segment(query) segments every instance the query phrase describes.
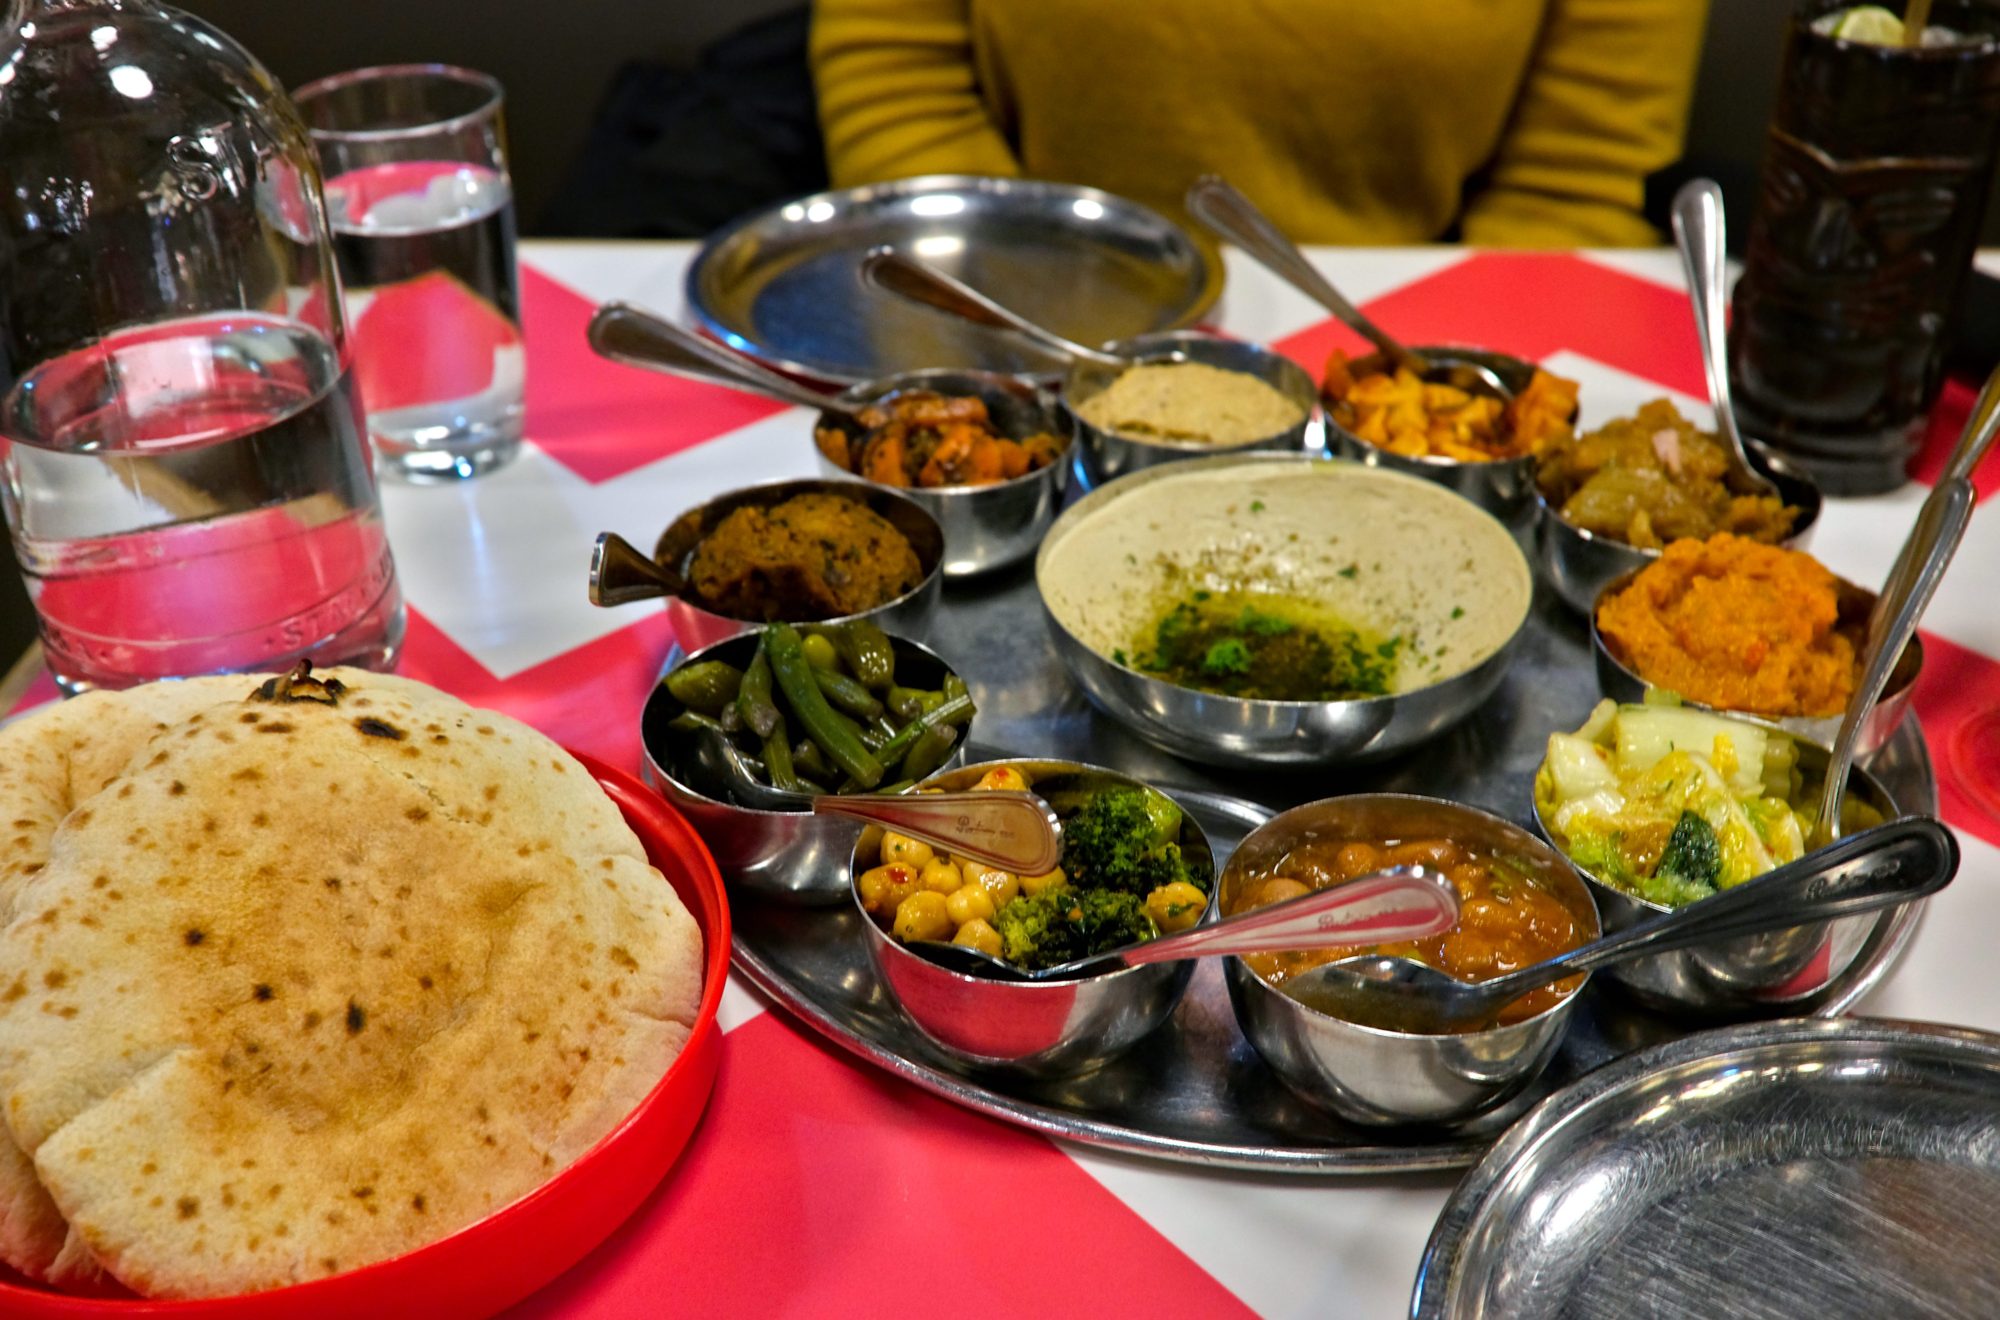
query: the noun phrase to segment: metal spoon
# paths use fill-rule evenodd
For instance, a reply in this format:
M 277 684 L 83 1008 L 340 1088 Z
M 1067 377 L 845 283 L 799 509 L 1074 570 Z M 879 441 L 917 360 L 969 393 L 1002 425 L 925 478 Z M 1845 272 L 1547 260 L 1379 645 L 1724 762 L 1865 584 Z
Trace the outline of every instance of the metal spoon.
M 1052 355 L 1068 359 L 1082 359 L 1109 366 L 1126 366 L 1132 360 L 1078 343 L 1037 324 L 933 266 L 889 246 L 877 246 L 865 254 L 859 269 L 862 283 L 978 325 L 1017 333 Z
M 1692 179 L 1677 191 L 1672 206 L 1672 226 L 1684 269 L 1717 426 L 1735 470 L 1756 494 L 1778 496 L 1778 487 L 1751 464 L 1733 409 L 1728 371 L 1725 324 L 1725 222 L 1721 190 L 1711 179 Z
M 921 941 L 906 946 L 929 960 L 957 972 L 994 979 L 1029 982 L 1072 980 L 1126 967 L 1203 957 L 1285 950 L 1325 948 L 1426 938 L 1452 929 L 1458 922 L 1459 904 L 1455 887 L 1438 872 L 1417 865 L 1386 869 L 1342 884 L 1162 938 L 1031 972 L 963 944 Z
M 1481 364 L 1439 356 L 1434 358 L 1418 354 L 1388 334 L 1335 289 L 1302 252 L 1245 195 L 1217 175 L 1205 175 L 1192 184 L 1184 200 L 1187 209 L 1197 220 L 1315 301 L 1368 340 L 1395 366 L 1407 368 L 1420 378 L 1445 383 L 1469 393 L 1509 399 L 1514 393 L 1495 372 Z
M 1928 496 L 1878 598 L 1861 663 L 1861 676 L 1852 692 L 1830 754 L 1811 842 L 1817 847 L 1838 836 L 1847 782 L 1856 758 L 1862 725 L 1886 686 L 1892 668 L 1915 631 L 1963 537 L 1977 494 L 1967 475 L 1993 442 L 1996 426 L 2000 426 L 2000 369 L 1996 369 L 1981 395 L 1943 477 Z
M 810 389 L 738 352 L 622 301 L 600 305 L 588 326 L 588 340 L 595 353 L 614 361 L 737 389 L 789 405 L 834 413 L 861 424 L 860 407 Z
M 1308 1007 L 1347 1020 L 1391 1030 L 1432 1034 L 1489 1023 L 1500 1010 L 1530 990 L 1613 963 L 1709 942 L 1878 910 L 1927 896 L 1943 888 L 1956 872 L 1960 853 L 1951 832 L 1931 817 L 1908 817 L 1859 833 L 1744 883 L 1521 970 L 1474 985 L 1404 957 L 1360 956 L 1324 965 L 1285 983 L 1284 992 Z

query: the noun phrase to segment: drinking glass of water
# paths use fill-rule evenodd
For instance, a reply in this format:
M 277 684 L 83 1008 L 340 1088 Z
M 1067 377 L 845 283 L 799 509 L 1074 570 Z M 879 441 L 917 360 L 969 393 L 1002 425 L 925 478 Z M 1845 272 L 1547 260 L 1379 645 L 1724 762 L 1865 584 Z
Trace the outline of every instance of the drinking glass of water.
M 514 217 L 503 130 L 501 85 L 488 75 L 443 64 L 366 68 L 311 82 L 293 94 L 324 166 L 326 204 L 356 343 L 356 369 L 372 433 L 385 469 L 417 482 L 475 477 L 512 459 L 521 439 L 525 356 L 520 329 Z

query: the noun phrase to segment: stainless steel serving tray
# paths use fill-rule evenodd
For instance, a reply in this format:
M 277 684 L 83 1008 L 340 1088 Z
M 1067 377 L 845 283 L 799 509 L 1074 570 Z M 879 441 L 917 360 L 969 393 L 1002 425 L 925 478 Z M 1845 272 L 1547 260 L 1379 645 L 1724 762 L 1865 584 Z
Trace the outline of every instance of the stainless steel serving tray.
M 1521 1100 L 1462 1126 L 1390 1133 L 1348 1126 L 1296 1100 L 1266 1069 L 1237 1029 L 1218 967 L 1204 963 L 1171 1021 L 1132 1053 L 1089 1076 L 1053 1085 L 1008 1084 L 964 1071 L 928 1046 L 885 995 L 851 909 L 807 910 L 733 898 L 736 968 L 828 1039 L 947 1099 L 1052 1136 L 1199 1165 L 1313 1174 L 1365 1174 L 1463 1167 L 1472 1163 L 1524 1109 L 1598 1065 L 1646 1045 L 1677 1038 L 1690 1028 L 1634 1010 L 1593 985 L 1549 1074 Z M 1531 780 L 1551 730 L 1577 728 L 1598 697 L 1586 625 L 1541 586 L 1518 659 L 1492 699 L 1462 725 L 1407 755 L 1354 772 L 1218 773 L 1175 760 L 1093 712 L 1069 680 L 1049 638 L 1031 572 L 1027 567 L 948 592 L 927 640 L 970 682 L 979 705 L 977 737 L 991 753 L 1068 757 L 1115 767 L 1176 792 L 1209 833 L 1220 865 L 1242 836 L 1273 811 L 1316 798 L 1368 788 L 1455 797 L 1532 827 Z M 1771 1008 L 1772 1017 L 1839 1013 L 1885 977 L 1915 929 L 1920 910 L 1906 907 L 1863 926 L 1844 973 L 1812 997 Z M 1934 811 L 1937 789 L 1925 746 L 1912 720 L 1871 764 L 1904 809 Z
M 878 244 L 894 244 L 993 296 L 1043 325 L 1087 345 L 1191 325 L 1214 303 L 1224 280 L 1220 261 L 1173 222 L 1138 203 L 1094 189 L 1042 181 L 958 176 L 929 176 L 806 196 L 746 217 L 710 236 L 686 273 L 685 300 L 699 327 L 786 372 L 842 385 L 921 368 L 976 369 L 1055 376 L 1062 366 L 1006 335 L 974 327 L 863 286 L 856 275 L 861 255 Z
M 2000 1211 L 2000 1036 L 1954 1027 L 1856 1019 L 1775 1021 L 1702 1033 L 1617 1061 L 1546 1102 L 1506 1135 L 1453 1193 L 1427 1247 L 1411 1308 L 1420 1320 L 1624 1317 L 1861 1320 L 1906 1316 L 1985 1320 L 2000 1314 L 2000 1256 L 1992 1250 L 1991 1225 Z

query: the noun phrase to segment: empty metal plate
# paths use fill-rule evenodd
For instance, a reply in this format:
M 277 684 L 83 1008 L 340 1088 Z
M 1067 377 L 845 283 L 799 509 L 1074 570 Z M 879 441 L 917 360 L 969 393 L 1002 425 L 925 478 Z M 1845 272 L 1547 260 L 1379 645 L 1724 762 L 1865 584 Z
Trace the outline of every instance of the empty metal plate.
M 1220 262 L 1167 218 L 1137 203 L 1094 189 L 1039 181 L 959 176 L 929 176 L 805 197 L 744 218 L 710 237 L 686 273 L 689 310 L 704 330 L 780 369 L 829 382 L 850 384 L 906 370 L 952 368 L 1050 374 L 1058 364 L 1008 335 L 975 327 L 862 285 L 857 272 L 861 256 L 884 243 L 913 253 L 1052 330 L 1089 345 L 1192 324 L 1213 304 L 1223 282 Z
M 1850 1320 L 1911 1316 L 1987 1320 L 2000 1315 L 2000 1253 L 1992 1249 L 1992 1225 L 2000 1220 L 2000 1036 L 1927 1024 L 1838 1019 L 1777 1021 L 1701 1033 L 1612 1062 L 1539 1105 L 1500 1141 L 1454 1192 L 1427 1247 L 1411 1308 L 1416 1317 L 1647 1317 L 1657 1320 Z

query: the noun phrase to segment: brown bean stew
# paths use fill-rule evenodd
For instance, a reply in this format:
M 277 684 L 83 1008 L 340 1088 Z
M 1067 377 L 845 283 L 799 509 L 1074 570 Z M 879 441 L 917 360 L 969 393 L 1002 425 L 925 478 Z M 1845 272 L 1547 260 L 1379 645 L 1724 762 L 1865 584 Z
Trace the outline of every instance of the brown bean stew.
M 1245 955 L 1244 962 L 1268 983 L 1282 991 L 1287 981 L 1323 964 L 1359 954 L 1381 954 L 1408 957 L 1470 983 L 1486 980 L 1566 952 L 1591 938 L 1594 923 L 1576 913 L 1532 867 L 1509 856 L 1439 838 L 1403 840 L 1319 840 L 1295 847 L 1270 868 L 1232 877 L 1222 896 L 1223 913 L 1233 915 L 1340 884 L 1390 866 L 1416 864 L 1442 871 L 1454 884 L 1461 902 L 1460 926 L 1448 933 L 1421 941 L 1335 949 Z M 1577 987 L 1580 978 L 1570 978 L 1526 994 L 1502 1009 L 1497 1019 L 1501 1025 L 1525 1020 L 1557 1004 Z

